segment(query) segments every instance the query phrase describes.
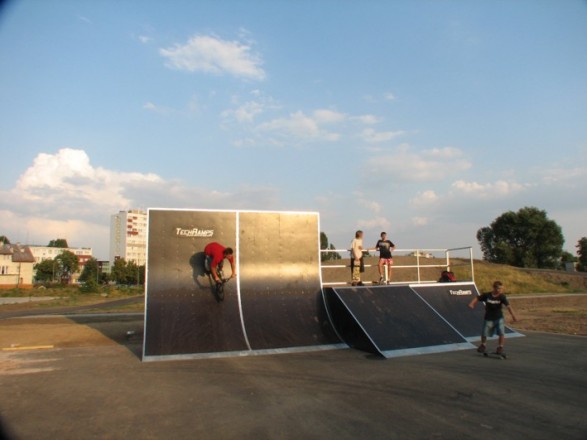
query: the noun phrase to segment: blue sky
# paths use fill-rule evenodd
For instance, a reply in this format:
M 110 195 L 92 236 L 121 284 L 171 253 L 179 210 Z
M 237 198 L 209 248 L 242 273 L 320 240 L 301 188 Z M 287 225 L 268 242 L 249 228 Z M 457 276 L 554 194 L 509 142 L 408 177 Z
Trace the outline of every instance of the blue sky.
M 536 205 L 562 226 L 569 252 L 587 231 L 587 2 L 570 0 L 470 1 L 148 1 L 21 0 L 9 2 L 0 11 L 0 147 L 2 154 L 0 181 L 0 233 L 15 241 L 43 244 L 56 237 L 66 237 L 73 246 L 92 246 L 97 257 L 108 258 L 109 215 L 123 209 L 157 207 L 212 209 L 290 210 L 320 211 L 322 228 L 337 247 L 347 247 L 357 227 L 365 230 L 368 244 L 384 229 L 400 249 L 474 246 L 479 254 L 475 233 L 505 211 Z

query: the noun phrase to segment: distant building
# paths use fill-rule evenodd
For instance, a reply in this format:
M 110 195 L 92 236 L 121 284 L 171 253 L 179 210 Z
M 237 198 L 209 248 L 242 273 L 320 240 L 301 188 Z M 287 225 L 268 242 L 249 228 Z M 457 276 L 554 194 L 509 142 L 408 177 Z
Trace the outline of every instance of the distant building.
M 92 248 L 63 248 L 43 246 L 29 245 L 29 247 L 35 259 L 35 263 L 39 263 L 48 259 L 52 260 L 62 252 L 64 251 L 68 251 L 76 255 L 78 259 L 80 266 L 80 271 L 89 259 L 92 258 Z
M 77 281 L 87 261 L 92 258 L 92 248 L 66 248 L 32 245 L 28 245 L 35 259 L 35 263 L 39 263 L 46 260 L 53 260 L 64 251 L 68 251 L 77 256 L 79 264 L 79 269 L 75 274 L 71 274 L 70 282 L 75 284 Z M 34 270 L 34 275 L 37 273 Z
M 24 246 L 17 244 L 13 245 L 9 244 L 0 244 L 0 288 L 31 288 L 33 284 L 33 267 L 35 263 L 35 259 L 29 246 Z
M 119 211 L 120 212 L 111 216 L 110 237 L 110 252 L 109 259 L 112 266 L 117 258 L 124 258 L 127 262 L 132 261 L 140 266 L 146 264 L 147 215 L 146 211 L 140 210 Z

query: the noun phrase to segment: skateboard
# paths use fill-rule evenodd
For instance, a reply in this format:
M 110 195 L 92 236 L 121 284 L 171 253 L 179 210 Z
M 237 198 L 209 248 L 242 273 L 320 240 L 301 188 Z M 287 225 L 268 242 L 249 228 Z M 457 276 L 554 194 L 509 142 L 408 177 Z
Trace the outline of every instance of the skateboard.
M 493 357 L 498 359 L 505 360 L 507 359 L 507 355 L 505 353 L 489 352 L 486 352 L 482 353 L 484 357 L 488 358 L 489 357 Z

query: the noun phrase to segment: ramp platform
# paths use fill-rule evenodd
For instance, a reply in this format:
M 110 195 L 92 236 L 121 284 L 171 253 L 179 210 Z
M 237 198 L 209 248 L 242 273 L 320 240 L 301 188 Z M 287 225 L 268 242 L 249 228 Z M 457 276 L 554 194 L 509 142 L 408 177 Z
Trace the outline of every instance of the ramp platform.
M 473 345 L 407 285 L 394 286 L 343 288 L 325 288 L 325 302 L 334 326 L 341 338 L 351 346 L 389 357 L 473 348 Z

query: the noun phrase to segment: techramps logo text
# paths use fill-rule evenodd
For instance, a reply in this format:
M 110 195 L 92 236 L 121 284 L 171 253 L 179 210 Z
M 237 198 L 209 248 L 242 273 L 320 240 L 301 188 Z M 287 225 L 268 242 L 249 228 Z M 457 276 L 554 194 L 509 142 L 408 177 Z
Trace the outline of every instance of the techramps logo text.
M 464 290 L 460 289 L 458 290 L 449 290 L 450 295 L 453 296 L 466 296 L 471 295 L 473 294 L 471 290 Z
M 180 237 L 195 238 L 208 238 L 214 236 L 214 229 L 200 229 L 196 227 L 195 228 L 187 229 L 175 227 L 176 235 Z

